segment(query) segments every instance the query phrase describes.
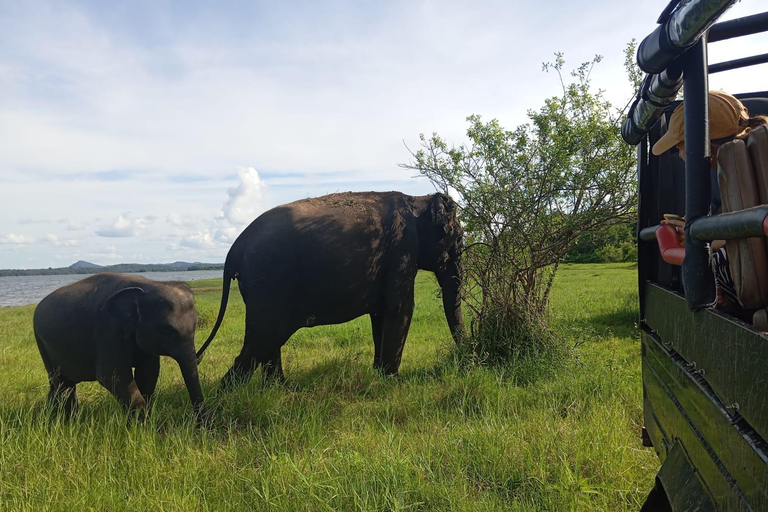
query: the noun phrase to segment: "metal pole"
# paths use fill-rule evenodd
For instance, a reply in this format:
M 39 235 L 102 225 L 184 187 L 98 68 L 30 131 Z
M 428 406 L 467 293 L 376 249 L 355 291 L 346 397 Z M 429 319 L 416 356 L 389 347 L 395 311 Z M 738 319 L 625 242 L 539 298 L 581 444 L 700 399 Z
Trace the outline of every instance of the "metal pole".
M 686 249 L 682 269 L 682 279 L 688 307 L 692 310 L 698 310 L 711 305 L 715 299 L 714 275 L 709 265 L 707 242 L 690 238 L 690 225 L 697 219 L 708 215 L 711 198 L 710 181 L 710 160 L 707 58 L 707 39 L 705 34 L 687 53 L 684 68 L 684 95 L 686 178 Z
M 657 256 L 657 250 L 655 244 L 651 245 L 642 242 L 640 236 L 642 226 L 646 226 L 650 223 L 648 211 L 650 210 L 648 203 L 653 196 L 651 192 L 646 198 L 646 192 L 651 178 L 645 174 L 650 174 L 648 152 L 648 135 L 644 135 L 637 148 L 637 172 L 638 194 L 638 222 L 637 226 L 638 232 L 638 282 L 640 319 L 644 319 L 645 301 L 645 283 Z

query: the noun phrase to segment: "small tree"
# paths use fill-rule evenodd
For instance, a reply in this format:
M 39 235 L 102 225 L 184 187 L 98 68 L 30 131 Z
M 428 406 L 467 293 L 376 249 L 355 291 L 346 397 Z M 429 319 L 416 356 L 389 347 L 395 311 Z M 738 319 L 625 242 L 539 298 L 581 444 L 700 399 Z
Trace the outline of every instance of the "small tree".
M 564 58 L 557 53 L 555 63 L 544 65 L 544 71 L 554 71 L 560 79 L 563 94 L 547 99 L 538 111 L 527 111 L 530 122 L 508 132 L 495 120 L 486 123 L 477 115 L 469 116 L 468 143 L 452 148 L 436 133 L 429 137 L 421 135 L 421 147 L 403 167 L 416 170 L 430 179 L 437 188 L 452 195 L 460 205 L 466 240 L 464 256 L 465 284 L 465 303 L 473 314 L 469 335 L 477 350 L 492 358 L 506 359 L 515 354 L 536 354 L 547 346 L 547 307 L 551 288 L 557 267 L 579 235 L 629 220 L 635 204 L 635 159 L 633 149 L 623 142 L 620 135 L 620 112 L 612 108 L 601 90 L 592 92 L 589 73 L 600 60 L 600 56 L 574 69 L 570 83 L 563 80 Z

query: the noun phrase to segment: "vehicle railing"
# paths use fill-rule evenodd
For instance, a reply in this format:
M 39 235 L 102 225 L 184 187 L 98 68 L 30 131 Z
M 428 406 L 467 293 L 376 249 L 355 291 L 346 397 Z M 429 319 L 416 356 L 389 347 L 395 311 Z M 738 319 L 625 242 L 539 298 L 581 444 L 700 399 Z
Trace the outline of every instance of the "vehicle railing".
M 724 213 L 713 216 L 699 218 L 690 225 L 690 237 L 703 241 L 738 239 L 756 237 L 768 237 L 768 205 L 761 205 L 739 211 Z M 640 230 L 639 235 L 640 240 L 647 241 L 656 240 L 656 231 L 662 224 L 658 224 Z
M 648 73 L 645 78 L 637 96 L 622 127 L 622 136 L 629 145 L 637 145 L 674 101 L 683 82 L 681 63 L 672 60 L 662 71 Z M 708 42 L 715 42 L 768 31 L 768 12 L 711 25 L 706 37 Z M 707 73 L 712 74 L 768 62 L 768 53 L 709 65 Z M 645 72 L 642 61 L 648 66 L 655 58 L 666 62 L 667 58 L 655 54 L 646 49 L 646 54 L 642 56 L 642 48 L 653 34 L 644 40 L 638 52 L 638 63 Z M 698 32 L 696 43 L 704 34 L 706 30 Z M 683 51 L 687 51 L 691 46 L 687 46 Z M 655 65 L 648 69 L 658 69 Z
M 736 0 L 672 0 L 659 18 L 660 25 L 640 44 L 637 56 L 638 65 L 648 73 L 622 126 L 622 138 L 631 145 L 639 145 L 638 156 L 641 162 L 648 158 L 648 133 L 673 103 L 681 85 L 685 88 L 684 116 L 685 120 L 685 181 L 686 245 L 684 253 L 676 249 L 672 260 L 682 264 L 682 282 L 688 308 L 695 311 L 713 304 L 715 297 L 714 277 L 709 265 L 708 242 L 714 239 L 732 239 L 766 235 L 762 225 L 768 212 L 757 209 L 709 217 L 711 191 L 708 110 L 708 73 L 728 70 L 768 61 L 768 54 L 708 65 L 707 41 L 716 41 L 768 31 L 768 12 L 716 24 L 717 18 L 733 4 Z M 650 236 L 649 228 L 640 229 L 640 240 Z
M 641 43 L 638 48 L 637 61 L 641 69 L 647 73 L 653 74 L 662 72 L 676 59 L 697 43 L 701 37 L 712 25 L 721 14 L 737 1 L 735 0 L 683 0 L 676 4 L 673 11 L 666 14 L 666 19 L 659 18 L 659 26 L 648 36 Z

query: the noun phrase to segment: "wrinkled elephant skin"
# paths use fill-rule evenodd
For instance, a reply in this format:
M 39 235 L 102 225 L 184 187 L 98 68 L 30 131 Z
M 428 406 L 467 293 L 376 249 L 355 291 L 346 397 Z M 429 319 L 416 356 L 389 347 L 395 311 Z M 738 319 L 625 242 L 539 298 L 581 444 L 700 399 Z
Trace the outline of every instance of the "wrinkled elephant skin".
M 170 356 L 178 362 L 196 413 L 203 412 L 203 397 L 198 376 L 194 340 L 197 318 L 194 306 L 194 297 L 189 287 L 182 283 L 152 281 L 136 275 L 103 273 L 94 275 L 58 289 L 42 300 L 34 312 L 34 330 L 37 344 L 49 377 L 49 402 L 64 409 L 68 417 L 76 405 L 76 383 L 84 381 L 97 381 L 112 393 L 126 410 L 135 412 L 142 420 L 146 414 L 146 406 L 154 393 L 160 370 L 160 355 Z
M 282 378 L 281 347 L 298 328 L 346 322 L 365 314 L 370 315 L 375 349 L 374 366 L 386 374 L 397 374 L 414 307 L 414 280 L 419 268 L 434 272 L 442 289 L 445 314 L 453 337 L 458 343 L 463 332 L 460 298 L 462 230 L 456 218 L 456 204 L 449 196 L 442 194 L 414 197 L 397 192 L 342 193 L 302 200 L 272 209 L 253 221 L 235 241 L 226 258 L 221 307 L 211 335 L 198 353 L 198 359 L 217 332 L 225 313 L 231 280 L 237 279 L 246 310 L 244 347 L 221 382 L 224 388 L 247 380 L 261 363 L 265 379 Z

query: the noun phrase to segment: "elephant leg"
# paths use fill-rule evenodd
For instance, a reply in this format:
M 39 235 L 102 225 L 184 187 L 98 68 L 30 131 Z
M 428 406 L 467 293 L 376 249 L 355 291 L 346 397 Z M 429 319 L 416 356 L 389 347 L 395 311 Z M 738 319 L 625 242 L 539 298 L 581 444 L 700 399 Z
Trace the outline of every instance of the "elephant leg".
M 59 410 L 63 412 L 64 417 L 68 419 L 77 408 L 76 387 L 76 383 L 61 376 L 59 372 L 56 371 L 49 374 L 49 379 L 50 387 L 48 397 L 48 403 L 53 413 Z
M 262 368 L 263 384 L 267 384 L 277 381 L 275 382 L 283 383 L 285 379 L 282 366 L 281 353 L 281 347 L 279 346 L 271 351 L 265 352 L 265 357 L 262 361 Z
M 250 379 L 258 363 L 256 362 L 252 347 L 245 343 L 239 355 L 235 359 L 233 366 L 228 371 L 222 379 L 220 386 L 222 390 L 229 390 L 238 385 L 247 383 Z
M 284 382 L 284 376 L 281 358 L 281 347 L 282 343 L 276 345 L 273 343 L 266 346 L 254 346 L 246 342 L 240 354 L 236 358 L 234 364 L 223 378 L 221 384 L 221 389 L 228 390 L 239 384 L 244 384 L 248 382 L 252 376 L 256 368 L 261 364 L 263 373 L 263 381 L 265 384 L 273 381 Z
M 243 384 L 249 381 L 257 367 L 261 364 L 263 368 L 264 381 L 276 380 L 280 381 L 284 380 L 281 357 L 281 347 L 295 331 L 296 327 L 289 325 L 287 320 L 279 318 L 278 314 L 272 315 L 263 314 L 264 306 L 257 305 L 252 307 L 246 306 L 246 324 L 244 344 L 240 354 L 236 357 L 233 365 L 221 381 L 221 388 L 227 390 L 238 384 Z M 249 314 L 249 311 L 259 311 L 259 314 Z
M 55 368 L 41 339 L 35 334 L 36 341 L 49 379 L 49 391 L 47 401 L 53 415 L 60 407 L 63 411 L 65 418 L 69 418 L 77 408 L 76 387 L 76 383 L 62 376 L 60 368 Z
M 108 374 L 103 374 L 99 376 L 99 382 L 112 393 L 125 410 L 132 415 L 135 414 L 139 421 L 144 421 L 146 417 L 146 402 L 133 378 L 133 373 L 130 366 L 116 369 Z
M 377 355 L 374 362 L 374 366 L 386 375 L 396 375 L 399 369 L 402 353 L 409 329 L 414 309 L 414 276 L 406 276 L 402 279 L 393 281 L 387 289 L 386 300 L 387 309 L 381 315 L 372 315 L 372 320 L 374 327 L 374 339 Z M 373 320 L 374 316 L 380 316 L 377 321 Z M 376 343 L 377 331 L 380 340 Z
M 381 360 L 382 336 L 383 330 L 383 319 L 380 315 L 372 313 L 370 315 L 372 330 L 372 334 L 374 345 L 374 368 L 381 368 L 382 365 Z
M 159 375 L 160 367 L 160 360 L 159 356 L 145 355 L 137 364 L 134 373 L 134 380 L 142 396 L 147 404 L 151 405 L 155 391 Z
M 405 343 L 412 317 L 412 312 L 401 316 L 383 320 L 381 341 L 380 356 L 374 367 L 386 375 L 396 375 L 398 372 Z

